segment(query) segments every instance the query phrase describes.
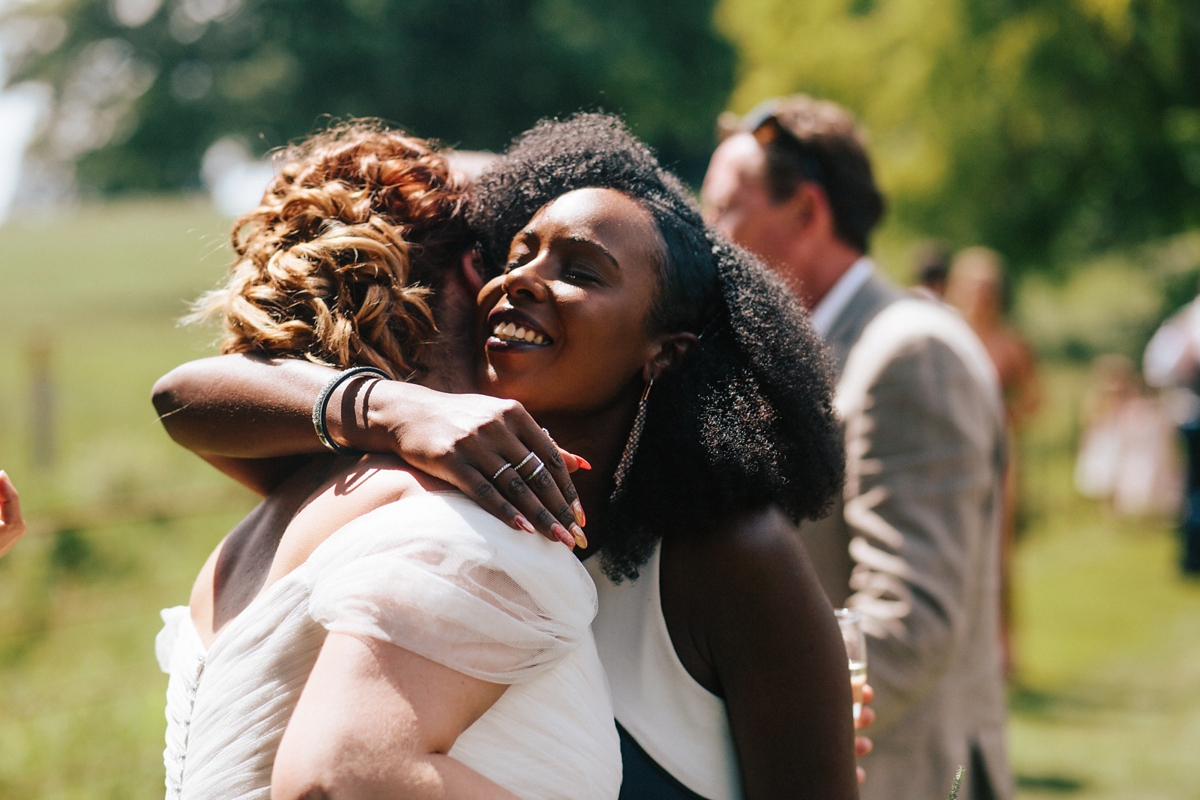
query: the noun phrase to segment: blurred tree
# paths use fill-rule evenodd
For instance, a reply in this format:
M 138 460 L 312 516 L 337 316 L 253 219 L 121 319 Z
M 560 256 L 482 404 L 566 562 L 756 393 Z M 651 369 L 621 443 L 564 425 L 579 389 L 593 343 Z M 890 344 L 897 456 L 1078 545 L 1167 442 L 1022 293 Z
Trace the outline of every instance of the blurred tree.
M 473 149 L 498 149 L 540 117 L 595 107 L 625 113 L 632 127 L 687 176 L 701 175 L 713 142 L 714 121 L 733 85 L 734 51 L 713 29 L 711 0 L 318 0 L 35 0 L 9 8 L 7 54 L 23 56 L 11 69 L 15 80 L 43 80 L 53 85 L 57 101 L 41 147 L 51 157 L 76 163 L 79 183 L 109 193 L 130 189 L 170 189 L 197 183 L 202 154 L 217 139 L 235 135 L 259 152 L 311 131 L 323 115 L 383 117 L 418 134 Z
M 836 100 L 855 110 L 870 131 L 881 180 L 892 201 L 892 225 L 913 233 L 943 236 L 961 245 L 983 243 L 1005 252 L 1018 267 L 1050 269 L 1087 253 L 1150 239 L 1200 225 L 1200 5 L 1193 0 L 805 0 L 720 0 L 717 25 L 740 47 L 743 68 L 731 104 L 741 112 L 767 96 L 803 91 Z

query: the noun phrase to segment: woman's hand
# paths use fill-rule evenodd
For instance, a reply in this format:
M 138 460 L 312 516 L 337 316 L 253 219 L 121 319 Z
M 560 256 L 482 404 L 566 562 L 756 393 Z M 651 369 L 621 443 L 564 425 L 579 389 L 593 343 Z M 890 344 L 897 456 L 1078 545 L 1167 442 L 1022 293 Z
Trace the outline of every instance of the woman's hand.
M 10 478 L 4 471 L 0 470 L 0 557 L 8 552 L 26 532 L 26 526 L 21 513 L 18 494 Z
M 346 413 L 360 402 L 340 403 L 342 434 L 351 446 L 367 450 L 390 450 L 418 469 L 454 485 L 491 514 L 515 527 L 584 546 L 587 540 L 579 541 L 586 519 L 569 473 L 581 468 L 591 469 L 585 460 L 560 449 L 518 402 L 473 394 L 446 394 L 411 384 L 389 381 L 376 381 L 362 388 L 363 432 L 355 434 L 345 427 Z M 337 435 L 333 419 L 330 413 L 331 432 Z
M 873 701 L 874 695 L 873 688 L 868 684 L 863 687 L 861 711 L 855 725 L 858 731 L 871 725 L 875 720 L 875 711 L 868 705 Z M 870 738 L 863 736 L 855 736 L 855 755 L 860 758 L 870 753 L 873 748 L 873 743 Z M 861 785 L 865 781 L 866 775 L 865 770 L 860 766 L 856 766 L 858 781 Z

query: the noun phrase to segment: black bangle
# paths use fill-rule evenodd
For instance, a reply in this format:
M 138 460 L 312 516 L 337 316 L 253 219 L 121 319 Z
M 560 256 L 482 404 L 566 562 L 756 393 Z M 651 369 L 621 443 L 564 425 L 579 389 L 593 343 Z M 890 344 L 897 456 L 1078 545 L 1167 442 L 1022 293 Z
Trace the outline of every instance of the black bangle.
M 329 436 L 326 423 L 327 408 L 332 395 L 343 382 L 358 375 L 371 374 L 386 380 L 390 380 L 391 376 L 381 369 L 368 366 L 361 366 L 348 369 L 331 378 L 324 387 L 313 406 L 312 419 L 317 436 L 322 445 L 332 452 L 343 455 L 359 455 L 359 451 L 338 444 Z

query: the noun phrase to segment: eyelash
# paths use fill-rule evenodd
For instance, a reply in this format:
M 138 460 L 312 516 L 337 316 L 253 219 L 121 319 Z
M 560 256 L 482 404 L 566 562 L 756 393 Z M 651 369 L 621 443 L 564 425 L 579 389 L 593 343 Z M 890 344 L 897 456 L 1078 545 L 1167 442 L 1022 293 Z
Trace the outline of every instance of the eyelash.
M 594 283 L 598 280 L 596 276 L 585 270 L 579 270 L 568 264 L 563 271 L 564 276 L 572 278 L 574 280 Z
M 585 270 L 581 271 L 568 264 L 563 270 L 563 276 L 578 281 L 584 281 L 592 283 L 597 283 L 599 279 Z M 519 260 L 513 260 L 505 265 L 504 272 L 507 273 L 523 265 Z

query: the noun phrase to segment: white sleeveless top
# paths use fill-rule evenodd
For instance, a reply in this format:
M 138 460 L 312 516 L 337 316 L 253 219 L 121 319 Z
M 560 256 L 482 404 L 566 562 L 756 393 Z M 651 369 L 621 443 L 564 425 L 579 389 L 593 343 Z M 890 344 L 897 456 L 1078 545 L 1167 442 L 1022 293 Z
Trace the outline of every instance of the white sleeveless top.
M 740 772 L 724 702 L 693 679 L 676 654 L 662 612 L 660 594 L 661 542 L 635 581 L 612 582 L 604 574 L 597 558 L 588 559 L 586 566 L 596 584 L 600 609 L 592 625 L 601 660 L 608 675 L 616 720 L 657 764 L 690 790 L 710 800 L 738 800 L 742 797 Z
M 166 608 L 156 648 L 161 666 L 169 675 L 165 761 L 168 798 L 269 800 L 272 765 L 278 745 L 329 630 L 388 641 L 476 678 L 511 685 L 501 698 L 458 738 L 449 754 L 522 798 L 617 798 L 621 777 L 620 751 L 606 680 L 589 627 L 596 610 L 595 586 L 569 549 L 540 537 L 513 531 L 460 494 L 436 493 L 412 496 L 365 514 L 327 538 L 303 565 L 266 589 L 204 649 L 187 607 Z

